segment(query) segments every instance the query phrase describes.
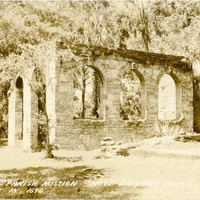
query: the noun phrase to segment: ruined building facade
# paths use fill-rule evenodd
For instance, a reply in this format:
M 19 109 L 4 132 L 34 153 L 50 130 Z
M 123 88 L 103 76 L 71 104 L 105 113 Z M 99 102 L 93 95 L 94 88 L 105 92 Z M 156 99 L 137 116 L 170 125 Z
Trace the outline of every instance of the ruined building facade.
M 48 86 L 46 90 L 46 103 L 51 123 L 50 134 L 50 140 L 55 143 L 60 144 L 61 148 L 74 149 L 93 149 L 99 147 L 101 138 L 106 136 L 110 136 L 116 141 L 133 141 L 138 138 L 151 137 L 157 134 L 176 134 L 179 132 L 193 132 L 194 123 L 193 116 L 193 74 L 191 65 L 187 63 L 183 57 L 130 50 L 110 49 L 96 46 L 76 45 L 69 45 L 58 44 L 56 54 L 49 62 L 46 71 L 48 78 Z M 27 150 L 38 140 L 38 122 L 37 118 L 38 110 L 38 102 L 37 97 L 31 89 L 26 79 L 20 74 L 13 82 L 9 102 L 9 129 L 8 144 L 12 146 L 20 142 L 24 149 Z M 77 66 L 81 69 L 87 69 L 76 74 L 88 72 L 88 80 L 84 79 L 78 79 L 85 88 L 81 88 L 80 83 L 74 82 L 74 77 L 68 68 L 73 69 Z M 84 114 L 76 111 L 82 107 L 77 108 L 77 102 L 81 105 L 85 106 Z M 30 79 L 34 72 L 34 68 L 30 74 Z M 86 96 L 92 100 L 83 100 Z M 96 102 L 96 108 L 90 101 Z M 89 86 L 91 80 L 94 85 Z M 83 89 L 88 91 L 83 94 Z M 72 59 L 67 59 L 70 55 Z

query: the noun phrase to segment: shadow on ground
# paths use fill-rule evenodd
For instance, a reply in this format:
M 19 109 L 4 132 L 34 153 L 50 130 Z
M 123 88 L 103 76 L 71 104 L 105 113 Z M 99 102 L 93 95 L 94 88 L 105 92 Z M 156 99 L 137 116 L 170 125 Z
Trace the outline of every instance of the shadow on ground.
M 40 167 L 36 168 L 32 168 L 32 167 L 20 170 L 16 169 L 10 170 L 0 170 L 0 199 L 35 199 L 39 198 L 52 199 L 60 199 L 58 198 L 69 199 L 132 199 L 137 196 L 140 189 L 136 188 L 130 192 L 128 188 L 129 187 L 125 187 L 116 185 L 96 185 L 90 186 L 86 183 L 88 180 L 97 181 L 101 178 L 106 176 L 105 171 L 103 170 L 90 168 L 86 166 L 78 166 L 78 167 L 58 169 L 52 168 Z
M 0 148 L 3 147 L 7 146 L 8 142 L 8 140 L 6 139 L 1 139 L 0 137 Z

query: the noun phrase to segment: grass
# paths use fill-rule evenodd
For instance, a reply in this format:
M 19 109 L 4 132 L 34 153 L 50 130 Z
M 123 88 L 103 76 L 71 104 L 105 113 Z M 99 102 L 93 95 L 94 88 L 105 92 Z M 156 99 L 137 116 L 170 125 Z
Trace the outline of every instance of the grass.
M 94 186 L 90 186 L 85 183 L 89 180 L 98 180 L 98 178 L 104 176 L 103 170 L 89 168 L 86 166 L 78 166 L 78 167 L 58 169 L 52 168 L 43 167 L 33 168 L 32 167 L 20 170 L 16 169 L 0 171 L 0 198 L 3 199 L 68 199 L 133 199 L 138 193 L 138 189 L 136 188 L 131 192 L 128 187 L 121 186 L 115 185 L 106 186 L 102 185 Z M 25 183 L 21 186 L 16 184 Z M 5 181 L 4 184 L 1 185 L 2 181 Z M 59 183 L 63 186 L 58 186 Z M 34 181 L 37 181 L 34 185 Z M 61 181 L 56 183 L 55 181 Z

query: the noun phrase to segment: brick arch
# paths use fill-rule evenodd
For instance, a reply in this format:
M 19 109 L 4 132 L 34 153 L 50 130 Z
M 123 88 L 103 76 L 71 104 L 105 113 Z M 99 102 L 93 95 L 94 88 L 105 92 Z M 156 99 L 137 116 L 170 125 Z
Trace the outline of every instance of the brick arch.
M 101 84 L 104 85 L 105 80 L 105 76 L 103 74 L 107 73 L 105 72 L 105 68 L 106 70 L 105 63 L 103 62 L 101 63 L 99 59 L 98 61 L 98 59 L 90 63 L 89 64 L 87 59 L 86 59 L 82 60 L 82 61 L 79 66 L 87 66 L 92 68 L 93 69 L 97 72 L 98 72 L 98 74 L 100 78 Z M 106 66 L 109 67 L 109 66 L 110 65 Z
M 124 68 L 126 70 L 130 70 L 134 72 L 138 77 L 140 81 L 141 84 L 144 85 L 145 85 L 145 80 L 144 76 L 137 68 L 130 66 L 128 64 L 120 68 L 119 74 L 118 74 L 121 79 L 122 69 Z
M 104 77 L 102 71 L 99 69 L 100 68 L 93 65 L 87 65 L 87 66 L 92 68 L 93 69 L 97 72 L 98 72 L 99 77 L 102 85 L 104 84 Z
M 182 102 L 181 97 L 181 84 L 179 79 L 176 75 L 176 74 L 171 71 L 167 72 L 164 72 L 160 73 L 157 80 L 158 88 L 158 100 L 160 97 L 160 85 L 159 85 L 162 78 L 165 74 L 170 76 L 174 82 L 175 86 L 175 103 L 176 119 L 178 119 L 181 115 L 181 100 Z M 160 109 L 159 103 L 158 106 L 158 113 Z
M 176 84 L 180 84 L 180 81 L 178 77 L 173 71 L 174 70 L 170 70 L 169 68 L 168 72 L 164 71 L 160 72 L 157 78 L 157 84 L 159 84 L 160 80 L 164 74 L 166 74 L 170 75 L 173 79 L 175 83 Z
M 36 67 L 32 69 L 31 74 L 31 81 L 34 81 L 35 77 L 37 82 L 37 78 L 40 78 L 38 76 L 39 74 L 42 78 L 42 74 L 43 75 L 41 70 L 37 67 Z M 43 80 L 44 82 L 46 81 L 44 80 Z M 45 74 L 44 73 L 44 75 L 45 75 Z M 45 80 L 45 77 L 44 78 Z
M 135 73 L 138 77 L 140 80 L 141 85 L 145 85 L 145 80 L 143 75 L 140 71 L 136 69 L 132 69 L 133 73 L 134 71 Z

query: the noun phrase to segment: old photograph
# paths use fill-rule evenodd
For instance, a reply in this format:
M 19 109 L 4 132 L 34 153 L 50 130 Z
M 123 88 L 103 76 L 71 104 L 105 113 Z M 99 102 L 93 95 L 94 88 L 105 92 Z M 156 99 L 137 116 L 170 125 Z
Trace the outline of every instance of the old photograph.
M 87 0 L 58 1 L 42 0 L 31 1 L 25 0 L 11 1 L 0 1 L 0 199 L 87 199 L 164 200 L 200 200 L 200 53 L 200 1 L 190 0 L 177 1 L 173 0 Z

